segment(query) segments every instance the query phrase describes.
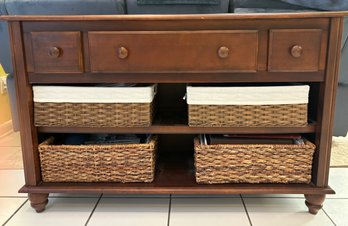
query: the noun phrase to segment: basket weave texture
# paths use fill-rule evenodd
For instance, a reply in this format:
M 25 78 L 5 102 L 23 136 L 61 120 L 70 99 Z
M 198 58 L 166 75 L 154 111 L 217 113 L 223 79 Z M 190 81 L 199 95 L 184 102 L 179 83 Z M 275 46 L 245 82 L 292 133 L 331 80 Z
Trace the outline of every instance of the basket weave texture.
M 153 103 L 56 103 L 34 102 L 34 112 L 35 126 L 58 126 L 67 127 L 71 126 L 82 127 L 146 127 L 152 125 L 153 113 Z
M 55 138 L 51 137 L 38 146 L 40 158 L 42 180 L 45 182 L 130 182 L 152 182 L 154 178 L 156 152 L 157 144 L 157 139 L 154 135 L 148 144 L 126 144 L 104 145 L 52 145 Z
M 299 127 L 303 127 L 307 125 L 307 104 L 284 104 L 282 105 L 189 105 L 189 125 L 196 127 L 227 127 L 231 126 L 238 127 L 280 127 L 284 126 Z
M 195 146 L 195 157 L 196 179 L 198 183 L 210 184 L 233 183 L 310 183 L 311 179 L 311 174 L 313 154 L 315 150 L 315 145 L 306 140 L 304 145 L 288 144 L 235 144 L 201 145 L 196 137 L 194 142 Z

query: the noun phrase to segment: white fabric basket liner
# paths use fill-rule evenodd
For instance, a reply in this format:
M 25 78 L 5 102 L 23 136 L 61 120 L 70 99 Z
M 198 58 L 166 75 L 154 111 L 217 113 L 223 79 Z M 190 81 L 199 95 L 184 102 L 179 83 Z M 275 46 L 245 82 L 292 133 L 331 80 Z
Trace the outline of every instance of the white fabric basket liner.
M 33 86 L 34 102 L 40 102 L 63 103 L 151 103 L 153 100 L 156 93 L 156 85 L 148 85 L 150 86 L 136 87 L 93 87 L 71 86 Z
M 190 105 L 269 105 L 292 104 L 303 104 L 308 103 L 309 87 L 308 85 L 295 85 L 293 86 L 279 86 L 245 87 L 203 87 L 187 86 L 187 103 Z

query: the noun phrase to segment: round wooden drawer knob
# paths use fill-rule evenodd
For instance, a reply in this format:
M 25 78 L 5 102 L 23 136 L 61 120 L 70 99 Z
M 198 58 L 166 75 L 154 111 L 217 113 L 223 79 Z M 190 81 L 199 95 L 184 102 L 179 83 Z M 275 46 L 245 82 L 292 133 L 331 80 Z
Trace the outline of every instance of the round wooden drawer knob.
M 219 48 L 218 51 L 218 56 L 221 58 L 227 58 L 229 55 L 229 48 L 225 46 L 223 46 Z
M 51 57 L 56 58 L 60 57 L 61 53 L 61 49 L 57 47 L 51 47 L 50 49 L 49 47 L 48 55 Z
M 296 45 L 292 47 L 291 50 L 291 54 L 294 58 L 298 58 L 302 56 L 303 49 L 302 46 L 298 45 Z
M 128 57 L 129 53 L 128 49 L 124 47 L 119 47 L 118 50 L 118 56 L 120 59 L 124 59 Z

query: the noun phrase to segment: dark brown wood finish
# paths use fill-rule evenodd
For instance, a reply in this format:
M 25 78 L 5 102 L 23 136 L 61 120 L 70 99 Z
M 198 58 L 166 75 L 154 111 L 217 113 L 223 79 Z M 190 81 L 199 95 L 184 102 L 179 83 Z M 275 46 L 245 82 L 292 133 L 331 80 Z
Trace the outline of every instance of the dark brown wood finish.
M 46 74 L 29 73 L 28 75 L 30 84 L 48 84 L 52 83 L 61 84 L 67 83 L 68 80 L 70 84 L 77 83 L 114 83 L 128 81 L 126 82 L 143 83 L 219 83 L 224 82 L 228 83 L 235 82 L 252 83 L 256 82 L 260 83 L 275 82 L 320 82 L 324 81 L 325 71 L 313 72 L 286 72 L 282 73 L 261 71 L 253 73 L 242 73 L 220 72 L 179 72 L 175 73 L 171 72 L 163 72 L 159 73 L 155 71 L 145 73 L 95 73 L 73 74 L 67 74 L 63 73 L 57 74 Z
M 26 66 L 27 72 L 34 72 L 34 64 L 32 54 L 33 54 L 32 45 L 31 35 L 30 33 L 26 33 L 24 34 L 23 35 L 23 39 L 25 52 Z
M 270 29 L 314 29 L 329 30 L 329 18 L 289 19 L 266 20 L 266 19 L 234 20 L 233 19 L 217 20 L 213 19 L 210 17 L 200 20 L 133 20 L 107 21 L 98 20 L 90 21 L 87 23 L 82 23 L 78 21 L 62 21 L 48 20 L 45 22 L 31 22 L 29 21 L 23 22 L 23 29 L 24 33 L 28 32 L 67 31 L 75 31 L 79 30 L 84 32 L 95 31 L 180 31 L 197 30 L 195 31 L 214 30 L 250 30 L 267 31 Z
M 31 47 L 26 51 L 33 51 L 26 56 L 33 60 L 33 67 L 34 72 L 39 73 L 78 73 L 82 72 L 83 67 L 82 62 L 81 41 L 81 37 L 80 32 L 30 32 L 31 40 Z M 30 67 L 28 69 L 29 72 L 33 72 L 33 71 L 29 71 Z
M 10 22 L 9 27 L 11 40 L 12 60 L 14 67 L 14 73 L 17 89 L 16 88 L 17 100 L 17 106 L 19 106 L 18 115 L 19 113 L 20 130 L 22 153 L 24 161 L 23 162 L 25 177 L 25 183 L 29 186 L 36 186 L 41 182 L 40 163 L 37 149 L 38 143 L 38 135 L 36 127 L 34 127 L 33 111 L 33 98 L 31 86 L 28 81 L 28 77 L 26 75 L 26 70 L 23 44 L 21 32 L 21 22 Z
M 259 42 L 258 50 L 259 48 L 258 55 L 258 70 L 256 71 L 265 71 L 267 70 L 268 56 L 268 30 L 264 29 L 265 30 L 259 30 L 259 37 L 258 44 Z
M 308 208 L 310 213 L 313 214 L 317 214 L 320 209 L 321 209 L 323 205 L 322 205 L 325 199 L 326 195 L 324 194 L 305 194 L 305 198 L 306 198 L 305 204 L 306 204 Z
M 83 55 L 83 59 L 84 71 L 90 71 L 90 67 L 89 54 L 88 37 L 88 33 L 87 32 L 83 32 L 85 33 L 82 33 L 82 41 Z
M 297 133 L 314 133 L 316 130 L 316 123 L 311 123 L 305 127 L 269 127 L 265 128 L 261 127 L 237 127 L 233 128 L 229 127 L 191 127 L 186 124 L 180 124 L 170 123 L 166 124 L 159 121 L 155 122 L 153 126 L 147 127 L 137 127 L 133 128 L 127 127 L 117 127 L 113 128 L 109 127 L 105 128 L 95 128 L 73 127 L 38 127 L 38 131 L 44 133 L 103 133 L 107 132 L 110 133 L 143 133 L 166 134 L 198 134 L 202 133 L 223 134 L 227 133 L 242 134 L 254 133 L 255 134 L 265 134 L 263 133 L 272 134 Z
M 328 178 L 334 104 L 336 92 L 342 19 L 348 12 L 336 13 L 318 13 L 279 14 L 177 15 L 56 16 L 52 17 L 38 16 L 0 17 L 10 21 L 10 26 L 20 113 L 21 130 L 26 184 L 20 191 L 29 193 L 32 205 L 39 212 L 44 210 L 49 192 L 78 192 L 162 194 L 209 194 L 297 193 L 306 195 L 306 202 L 310 212 L 314 214 L 320 209 L 326 194 L 335 193 L 328 185 Z M 193 150 L 192 138 L 198 133 L 213 133 L 258 134 L 300 133 L 316 143 L 317 149 L 313 163 L 312 184 L 227 184 L 215 185 L 197 184 L 194 177 Z M 150 183 L 42 183 L 40 173 L 40 165 L 37 148 L 39 135 L 46 136 L 46 133 L 155 133 L 159 134 L 159 158 L 155 181 Z M 187 104 L 181 99 L 185 93 L 185 83 L 260 83 L 264 84 L 277 83 L 287 84 L 293 82 L 302 82 L 311 85 L 309 117 L 315 120 L 305 127 L 249 128 L 237 127 L 217 128 L 187 127 Z M 160 83 L 156 100 L 158 111 L 153 125 L 147 128 L 114 128 L 44 127 L 34 128 L 33 123 L 33 105 L 31 84 L 61 84 L 116 83 L 114 82 Z M 174 45 L 172 54 L 166 51 L 169 42 Z M 45 56 L 52 60 L 48 65 L 43 64 Z M 62 62 L 52 61 L 61 57 Z
M 168 71 L 174 72 L 183 71 L 240 71 L 251 72 L 256 71 L 257 67 L 258 39 L 258 34 L 256 30 L 230 31 L 147 31 L 141 32 L 137 31 L 129 32 L 88 32 L 91 69 L 92 72 L 139 72 L 153 71 L 155 67 L 157 72 Z
M 200 185 L 193 181 L 190 183 L 194 186 L 183 186 L 179 183 L 174 186 L 171 185 L 155 186 L 151 184 L 142 184 L 134 183 L 130 184 L 108 183 L 43 183 L 38 186 L 33 187 L 27 186 L 22 187 L 19 192 L 24 193 L 63 193 L 69 192 L 70 193 L 94 193 L 117 194 L 257 194 L 315 194 L 319 195 L 326 194 L 334 194 L 334 191 L 330 187 L 320 188 L 312 184 L 308 185 L 298 184 L 292 184 L 288 185 L 280 184 L 244 184 L 222 185 Z
M 85 15 L 63 16 L 29 16 L 25 15 L 17 16 L 1 16 L 0 19 L 4 20 L 13 21 L 48 21 L 46 20 L 55 21 L 93 21 L 97 20 L 104 21 L 110 21 L 140 20 L 138 21 L 147 20 L 161 21 L 176 20 L 183 21 L 190 20 L 204 20 L 208 19 L 217 20 L 224 20 L 228 19 L 239 20 L 246 20 L 263 18 L 264 19 L 289 19 L 298 18 L 302 19 L 311 18 L 342 17 L 347 15 L 348 11 L 344 11 L 332 12 L 326 11 L 328 12 L 312 12 L 290 13 L 261 13 L 239 14 L 205 14 L 183 15 Z
M 322 43 L 322 37 L 323 35 L 322 30 L 316 29 L 274 29 L 270 30 L 269 56 L 268 71 L 281 71 L 285 72 L 288 71 L 317 71 L 325 68 L 319 68 L 320 63 L 320 59 L 324 59 L 319 55 L 321 54 L 326 55 L 325 47 L 321 51 Z
M 318 150 L 315 155 L 313 173 L 314 181 L 317 186 L 324 187 L 328 185 L 329 171 L 329 166 L 331 151 L 332 130 L 333 126 L 336 95 L 336 90 L 338 82 L 338 75 L 340 54 L 343 18 L 332 18 L 329 41 L 329 48 L 327 60 L 327 69 L 325 78 L 325 82 L 320 84 L 319 92 L 318 111 L 318 122 L 320 122 L 317 128 L 316 143 Z
M 48 198 L 49 194 L 47 193 L 29 193 L 28 196 L 29 200 L 31 203 L 32 208 L 34 208 L 35 209 L 37 213 L 43 212 L 44 211 L 46 206 L 48 202 Z

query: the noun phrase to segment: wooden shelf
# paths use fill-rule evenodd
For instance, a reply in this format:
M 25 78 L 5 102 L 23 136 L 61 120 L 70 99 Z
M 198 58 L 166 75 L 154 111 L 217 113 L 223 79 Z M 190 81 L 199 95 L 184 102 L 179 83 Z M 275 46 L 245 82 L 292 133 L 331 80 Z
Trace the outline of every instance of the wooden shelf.
M 187 152 L 178 155 L 168 155 L 164 158 L 160 158 L 160 163 L 157 167 L 155 180 L 151 183 L 42 183 L 36 187 L 26 186 L 20 189 L 20 192 L 27 193 L 62 193 L 66 192 L 73 193 L 93 193 L 97 192 L 101 193 L 126 194 L 257 194 L 317 194 L 334 194 L 334 191 L 329 187 L 317 187 L 312 184 L 219 184 L 213 185 L 197 184 L 195 180 L 193 164 L 193 159 L 188 157 Z
M 333 190 L 329 187 L 316 187 L 312 184 L 293 184 L 289 185 L 285 184 L 244 184 L 222 185 L 204 185 L 180 186 L 180 183 L 176 183 L 172 185 L 169 185 L 158 183 L 143 184 L 139 183 L 129 184 L 111 183 L 43 183 L 36 187 L 24 186 L 18 191 L 22 193 L 99 193 L 122 194 L 335 194 Z
M 142 133 L 165 134 L 198 134 L 202 133 L 219 134 L 227 133 L 242 134 L 246 134 L 250 133 L 257 134 L 262 134 L 266 133 L 271 134 L 294 133 L 314 133 L 316 130 L 316 123 L 314 122 L 304 127 L 191 127 L 186 124 L 162 124 L 155 122 L 152 126 L 148 127 L 104 127 L 100 128 L 88 127 L 38 127 L 38 131 L 42 133 Z

